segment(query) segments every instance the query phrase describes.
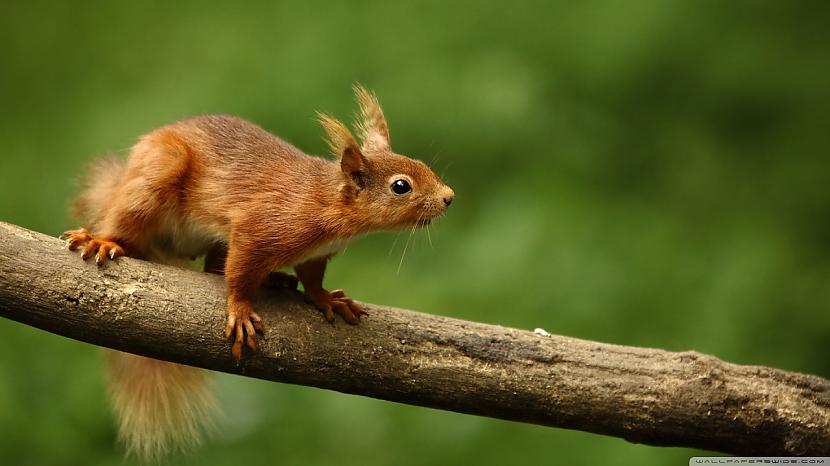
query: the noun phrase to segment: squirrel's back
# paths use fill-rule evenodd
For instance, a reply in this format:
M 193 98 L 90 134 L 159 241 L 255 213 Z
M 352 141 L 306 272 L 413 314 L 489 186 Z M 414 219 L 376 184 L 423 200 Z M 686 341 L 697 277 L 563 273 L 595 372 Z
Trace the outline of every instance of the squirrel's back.
M 203 115 L 185 119 L 156 129 L 141 137 L 133 147 L 127 161 L 112 157 L 91 164 L 85 180 L 85 189 L 75 202 L 75 215 L 87 221 L 94 231 L 117 232 L 131 236 L 120 240 L 131 245 L 134 256 L 157 261 L 195 257 L 205 253 L 213 244 L 226 241 L 235 217 L 253 211 L 261 212 L 278 204 L 287 205 L 302 204 L 296 198 L 312 191 L 308 185 L 325 173 L 330 161 L 308 155 L 257 125 L 239 117 L 224 115 Z M 125 214 L 106 216 L 114 210 Z
M 308 156 L 296 147 L 262 128 L 258 125 L 240 117 L 220 114 L 211 114 L 191 117 L 160 128 L 144 137 L 151 139 L 160 134 L 177 134 L 186 138 L 193 150 L 206 157 L 219 158 L 218 162 L 233 165 L 239 163 L 256 166 L 282 160 L 293 162 Z

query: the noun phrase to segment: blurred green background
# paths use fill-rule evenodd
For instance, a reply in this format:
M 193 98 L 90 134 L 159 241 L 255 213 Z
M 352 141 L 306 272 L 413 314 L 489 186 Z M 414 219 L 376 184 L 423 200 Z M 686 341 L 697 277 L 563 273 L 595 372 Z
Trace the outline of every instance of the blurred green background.
M 194 113 L 223 112 L 247 117 L 312 154 L 326 153 L 313 111 L 326 110 L 346 119 L 355 111 L 350 86 L 358 81 L 377 92 L 387 114 L 395 150 L 428 161 L 455 189 L 457 196 L 448 216 L 432 229 L 432 247 L 422 231 L 414 238 L 398 271 L 406 235 L 378 234 L 356 243 L 332 264 L 326 279 L 359 299 L 450 316 L 627 345 L 703 351 L 737 363 L 768 365 L 830 377 L 830 2 L 606 1 L 578 2 L 174 2 L 5 2 L 0 8 L 0 219 L 54 235 L 75 224 L 66 213 L 84 164 L 107 152 L 126 153 L 139 134 Z M 634 445 L 615 438 L 436 411 L 314 389 L 219 375 L 216 384 L 227 414 L 220 433 L 192 456 L 174 458 L 171 464 L 232 464 L 682 464 L 699 451 Z M 0 454 L 7 465 L 123 465 L 105 396 L 100 353 L 97 348 L 3 320 L 0 324 Z

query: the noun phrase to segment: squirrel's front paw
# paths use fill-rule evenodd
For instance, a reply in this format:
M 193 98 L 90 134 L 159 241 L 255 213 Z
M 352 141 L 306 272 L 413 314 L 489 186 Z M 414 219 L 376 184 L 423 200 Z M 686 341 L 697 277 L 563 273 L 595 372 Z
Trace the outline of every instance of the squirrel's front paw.
M 331 292 L 323 290 L 308 296 L 309 298 L 316 307 L 321 310 L 328 321 L 333 323 L 335 319 L 335 313 L 339 314 L 345 321 L 351 324 L 357 324 L 361 315 L 369 315 L 363 308 L 363 307 L 347 296 L 343 290 L 335 290 Z
M 73 230 L 68 230 L 61 235 L 62 238 L 66 238 L 68 249 L 73 251 L 79 248 L 80 246 L 85 245 L 81 256 L 84 261 L 94 254 L 95 258 L 96 264 L 101 265 L 108 259 L 113 260 L 117 257 L 126 255 L 125 250 L 117 243 L 109 240 L 95 239 L 86 228 L 80 228 Z
M 254 310 L 250 302 L 245 301 L 229 302 L 227 321 L 225 331 L 225 338 L 229 339 L 233 338 L 234 342 L 232 346 L 232 354 L 237 361 L 241 359 L 244 341 L 252 351 L 256 351 L 257 347 L 255 337 L 256 332 L 262 333 L 263 329 L 262 320 Z

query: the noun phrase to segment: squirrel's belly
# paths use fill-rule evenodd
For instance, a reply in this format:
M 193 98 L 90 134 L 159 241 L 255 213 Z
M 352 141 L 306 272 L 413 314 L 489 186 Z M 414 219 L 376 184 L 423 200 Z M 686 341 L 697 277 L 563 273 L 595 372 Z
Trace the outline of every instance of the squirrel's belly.
M 340 239 L 325 243 L 317 247 L 297 261 L 298 264 L 309 260 L 316 259 L 337 254 L 346 248 L 352 239 L 353 238 L 347 239 Z
M 188 221 L 174 221 L 168 218 L 161 225 L 153 243 L 157 254 L 173 258 L 195 258 L 207 253 L 214 245 L 227 241 L 226 235 L 210 226 Z

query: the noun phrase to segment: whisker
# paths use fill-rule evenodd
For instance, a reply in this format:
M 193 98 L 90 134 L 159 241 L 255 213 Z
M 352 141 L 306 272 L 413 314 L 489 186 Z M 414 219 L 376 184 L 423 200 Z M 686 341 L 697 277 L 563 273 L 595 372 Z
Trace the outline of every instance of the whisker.
M 427 225 L 426 232 L 427 230 L 427 235 L 429 246 L 430 244 L 430 249 L 434 249 L 433 242 L 432 244 L 430 229 L 430 225 Z
M 427 236 L 430 249 L 434 249 L 433 244 L 431 238 L 431 230 L 430 232 L 431 225 L 427 223 L 426 228 Z M 426 208 L 423 209 L 423 214 L 426 215 Z
M 403 230 L 398 230 L 397 233 L 388 253 L 388 256 L 392 256 L 391 255 L 394 249 Z
M 452 160 L 442 169 L 440 177 L 443 179 L 447 170 L 452 166 L 453 162 Z
M 397 270 L 396 274 L 399 274 L 401 269 L 408 246 L 412 238 L 418 223 L 421 219 L 420 214 L 412 228 L 407 238 Z
M 437 161 L 440 154 L 442 153 L 443 149 L 439 149 L 433 156 L 429 164 L 429 166 L 434 166 L 434 165 Z
M 399 264 L 397 269 L 396 274 L 399 274 L 405 257 L 410 240 L 412 236 L 411 232 L 410 234 L 406 240 Z

